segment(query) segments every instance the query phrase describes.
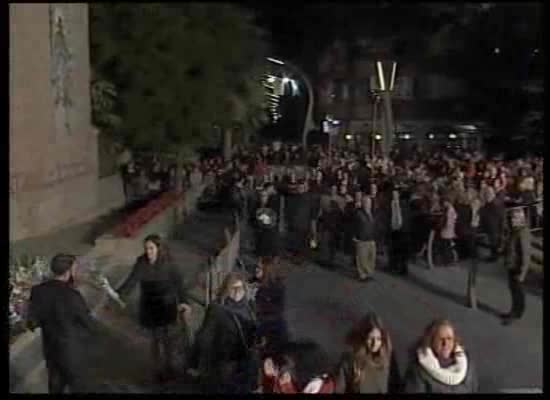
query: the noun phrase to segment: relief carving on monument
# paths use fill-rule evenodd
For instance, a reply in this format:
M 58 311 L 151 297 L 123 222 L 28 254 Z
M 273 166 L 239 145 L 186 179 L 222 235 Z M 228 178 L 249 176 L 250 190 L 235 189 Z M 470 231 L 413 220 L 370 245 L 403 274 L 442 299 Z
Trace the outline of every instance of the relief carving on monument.
M 19 193 L 46 189 L 62 182 L 68 180 L 88 174 L 93 172 L 88 164 L 83 162 L 74 162 L 72 163 L 58 164 L 53 168 L 48 171 L 44 177 L 40 179 L 37 175 L 31 173 L 15 172 L 10 172 L 10 184 L 9 193 L 12 195 Z
M 73 104 L 72 96 L 73 88 L 73 80 L 74 58 L 68 44 L 68 38 L 69 34 L 65 18 L 59 5 L 50 5 L 50 26 L 51 36 L 50 40 L 51 52 L 51 81 L 54 92 L 54 101 L 56 120 L 56 127 L 67 134 L 71 134 L 70 114 Z

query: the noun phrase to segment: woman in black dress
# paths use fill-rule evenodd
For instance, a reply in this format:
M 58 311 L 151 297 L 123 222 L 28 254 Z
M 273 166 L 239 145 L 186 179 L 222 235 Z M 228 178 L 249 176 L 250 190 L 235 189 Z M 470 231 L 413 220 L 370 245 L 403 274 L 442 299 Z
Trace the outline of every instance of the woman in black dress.
M 121 299 L 126 300 L 135 287 L 140 283 L 139 316 L 139 324 L 151 332 L 152 340 L 151 344 L 153 359 L 158 368 L 156 375 L 157 380 L 166 380 L 172 378 L 175 373 L 173 358 L 175 351 L 175 341 L 178 313 L 183 312 L 188 315 L 191 309 L 187 302 L 186 295 L 183 284 L 183 277 L 171 260 L 159 236 L 155 234 L 146 237 L 144 241 L 144 254 L 138 257 L 131 273 L 118 290 Z
M 280 235 L 278 227 L 278 211 L 276 205 L 270 201 L 270 197 L 267 191 L 263 190 L 260 194 L 260 198 L 259 203 L 252 215 L 254 219 L 254 225 L 256 228 L 256 257 L 269 257 L 278 258 L 280 255 Z

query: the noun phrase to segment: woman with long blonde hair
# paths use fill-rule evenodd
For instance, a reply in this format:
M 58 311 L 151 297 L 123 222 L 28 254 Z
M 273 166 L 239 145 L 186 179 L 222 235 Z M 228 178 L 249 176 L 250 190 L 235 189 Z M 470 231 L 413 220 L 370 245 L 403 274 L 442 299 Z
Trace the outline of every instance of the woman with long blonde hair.
M 394 393 L 399 391 L 400 385 L 399 373 L 389 334 L 378 317 L 372 313 L 368 313 L 348 334 L 346 342 L 351 347 L 351 351 L 343 355 L 336 377 L 336 393 L 357 393 L 361 394 L 372 393 Z
M 454 325 L 446 319 L 438 319 L 429 324 L 413 350 L 412 359 L 405 380 L 405 393 L 426 393 L 451 394 L 474 393 L 478 390 L 477 376 L 471 359 L 465 351 L 460 338 L 456 335 Z

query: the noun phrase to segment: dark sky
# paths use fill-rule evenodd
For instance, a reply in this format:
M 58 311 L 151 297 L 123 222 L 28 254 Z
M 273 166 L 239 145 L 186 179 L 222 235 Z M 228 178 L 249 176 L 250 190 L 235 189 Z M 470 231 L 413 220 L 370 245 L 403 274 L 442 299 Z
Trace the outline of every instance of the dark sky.
M 486 14 L 491 17 L 491 25 L 495 26 L 497 31 L 505 32 L 513 27 L 523 26 L 531 30 L 541 30 L 542 12 L 542 2 L 498 3 L 487 11 L 481 9 L 481 3 L 445 3 L 441 2 L 423 3 L 399 3 L 384 1 L 372 2 L 365 4 L 358 3 L 312 2 L 308 3 L 290 2 L 275 3 L 269 2 L 246 2 L 242 4 L 256 13 L 259 25 L 270 32 L 274 54 L 292 59 L 303 64 L 301 58 L 308 57 L 307 49 L 313 49 L 313 55 L 325 43 L 336 37 L 347 38 L 362 35 L 383 37 L 396 32 L 403 32 L 404 37 L 411 36 L 416 32 L 429 35 L 437 32 L 440 27 L 459 16 Z

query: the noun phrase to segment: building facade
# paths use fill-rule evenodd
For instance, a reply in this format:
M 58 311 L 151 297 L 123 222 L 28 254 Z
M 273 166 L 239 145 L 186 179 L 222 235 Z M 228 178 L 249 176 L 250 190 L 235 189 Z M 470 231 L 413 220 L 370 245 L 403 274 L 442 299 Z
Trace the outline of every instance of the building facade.
M 21 4 L 9 4 L 10 130 L 9 134 L 10 144 L 10 240 L 14 241 L 46 233 L 69 224 L 86 220 L 96 212 L 98 197 L 97 135 L 91 123 L 89 34 L 88 25 L 88 5 L 75 3 L 59 4 Z
M 374 90 L 378 88 L 376 61 L 380 60 L 383 64 L 385 83 L 389 85 L 393 61 L 397 61 L 397 70 L 392 97 L 392 104 L 396 137 L 398 141 L 404 137 L 408 140 L 424 141 L 433 126 L 466 124 L 474 123 L 461 104 L 468 94 L 468 89 L 464 82 L 447 76 L 443 73 L 420 66 L 413 61 L 396 59 L 391 50 L 392 45 L 390 37 L 386 42 L 371 43 L 365 40 L 361 40 L 353 44 L 337 41 L 327 48 L 320 60 L 316 80 L 316 121 L 322 120 L 328 115 L 341 123 L 341 136 L 354 135 L 363 140 L 371 135 L 373 131 Z M 382 126 L 381 119 L 381 101 L 378 107 L 375 130 L 379 132 Z

